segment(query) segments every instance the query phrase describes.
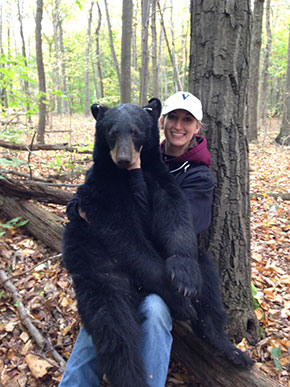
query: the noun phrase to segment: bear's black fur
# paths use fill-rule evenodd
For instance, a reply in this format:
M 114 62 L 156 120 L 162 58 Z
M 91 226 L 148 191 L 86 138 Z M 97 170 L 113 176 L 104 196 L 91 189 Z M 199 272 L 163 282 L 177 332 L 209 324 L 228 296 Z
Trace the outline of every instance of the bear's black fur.
M 142 108 L 135 105 L 125 104 L 110 108 L 93 105 L 92 112 L 97 122 L 93 158 L 94 164 L 87 174 L 85 183 L 78 189 L 79 207 L 86 213 L 87 221 L 80 218 L 68 223 L 63 234 L 63 262 L 72 276 L 80 315 L 84 325 L 96 345 L 100 372 L 105 373 L 112 385 L 122 387 L 147 387 L 143 364 L 138 347 L 142 317 L 138 312 L 138 307 L 145 295 L 152 293 L 159 294 L 168 305 L 174 318 L 182 320 L 191 319 L 196 332 L 236 364 L 247 365 L 251 362 L 245 355 L 234 347 L 224 333 L 224 312 L 218 289 L 218 275 L 205 252 L 198 252 L 197 244 L 189 208 L 181 190 L 161 159 L 159 143 L 158 120 L 162 106 L 158 99 L 152 99 L 146 107 Z M 129 173 L 127 168 L 134 163 L 142 146 L 142 168 L 148 189 L 148 196 L 151 209 L 145 220 L 129 189 Z

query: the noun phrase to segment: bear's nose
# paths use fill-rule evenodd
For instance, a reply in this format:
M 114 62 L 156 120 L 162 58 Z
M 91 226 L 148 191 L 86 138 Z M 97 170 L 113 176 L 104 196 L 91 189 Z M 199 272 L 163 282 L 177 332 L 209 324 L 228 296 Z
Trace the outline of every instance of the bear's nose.
M 117 166 L 120 168 L 126 169 L 130 167 L 131 162 L 128 158 L 124 157 L 118 157 L 117 162 Z

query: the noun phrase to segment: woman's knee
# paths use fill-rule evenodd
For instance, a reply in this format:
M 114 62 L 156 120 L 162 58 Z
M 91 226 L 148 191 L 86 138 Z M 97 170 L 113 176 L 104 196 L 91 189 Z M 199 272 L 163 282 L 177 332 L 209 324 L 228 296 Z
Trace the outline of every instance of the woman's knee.
M 144 315 L 147 321 L 154 324 L 159 324 L 166 325 L 171 331 L 172 327 L 172 320 L 169 308 L 162 298 L 156 294 L 149 294 L 144 300 L 141 305 L 141 311 Z

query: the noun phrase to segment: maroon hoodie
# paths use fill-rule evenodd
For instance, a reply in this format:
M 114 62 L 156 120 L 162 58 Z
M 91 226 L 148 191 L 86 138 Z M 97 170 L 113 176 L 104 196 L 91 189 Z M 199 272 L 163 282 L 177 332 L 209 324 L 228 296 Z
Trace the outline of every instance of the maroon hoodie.
M 199 164 L 203 164 L 209 167 L 211 164 L 211 157 L 209 151 L 207 147 L 207 141 L 203 136 L 197 135 L 196 136 L 197 145 L 190 149 L 182 155 L 178 157 L 169 157 L 165 155 L 165 140 L 160 145 L 162 154 L 165 162 L 170 170 L 171 171 L 179 167 L 187 161 L 191 163 Z

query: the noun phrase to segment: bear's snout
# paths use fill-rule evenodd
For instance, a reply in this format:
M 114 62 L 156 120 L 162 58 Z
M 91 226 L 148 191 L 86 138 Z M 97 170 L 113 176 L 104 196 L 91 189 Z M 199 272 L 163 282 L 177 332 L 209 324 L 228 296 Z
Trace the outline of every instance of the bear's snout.
M 135 147 L 132 139 L 129 135 L 127 138 L 122 138 L 124 139 L 118 138 L 118 139 L 113 147 L 110 152 L 112 160 L 118 168 L 127 169 L 136 161 L 139 154 L 138 153 L 135 149 Z

